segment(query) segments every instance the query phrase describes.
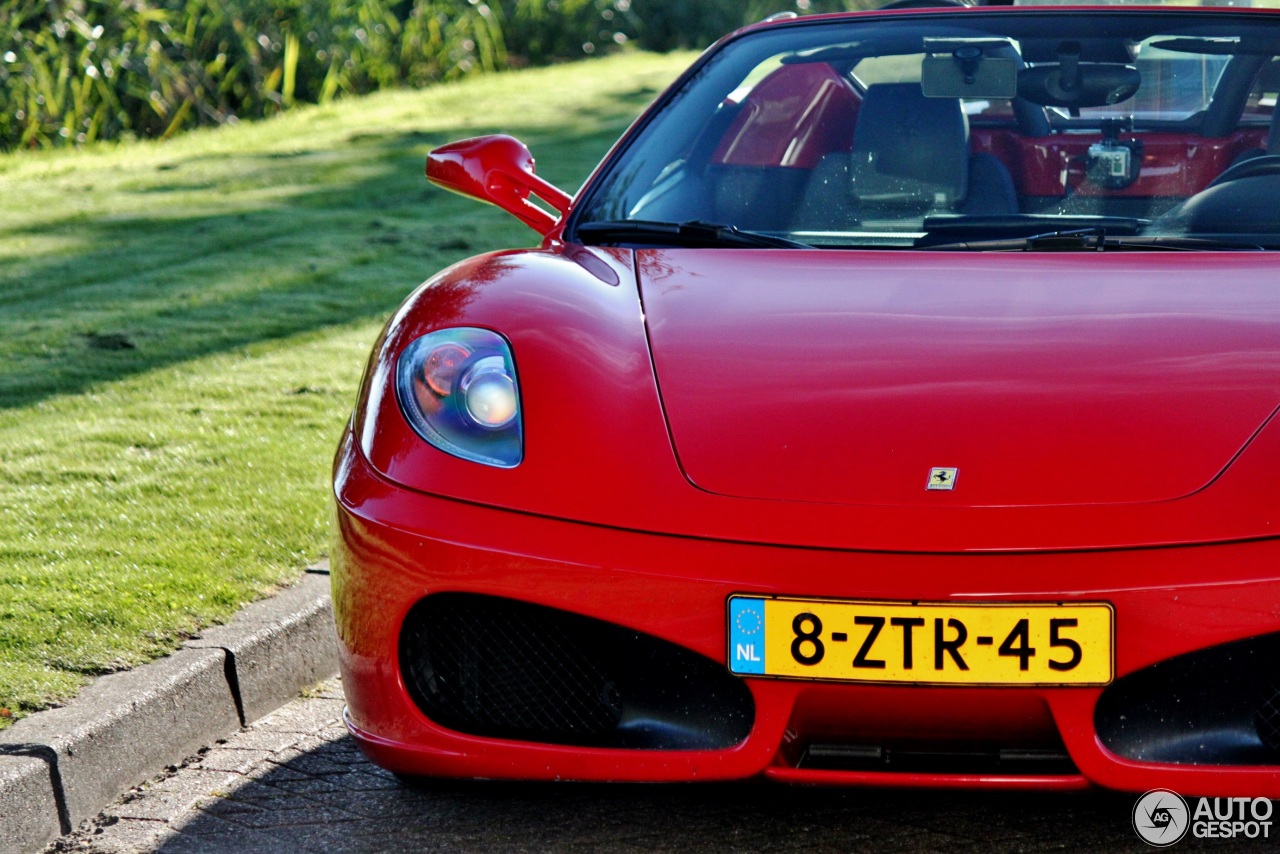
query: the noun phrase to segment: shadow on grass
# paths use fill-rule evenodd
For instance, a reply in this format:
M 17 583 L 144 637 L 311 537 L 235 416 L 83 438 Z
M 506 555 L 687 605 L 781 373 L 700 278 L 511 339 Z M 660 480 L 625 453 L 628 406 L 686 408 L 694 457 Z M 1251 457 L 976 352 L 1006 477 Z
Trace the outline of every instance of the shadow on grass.
M 450 139 L 444 135 L 414 131 L 386 134 L 355 131 L 342 146 L 278 154 L 231 153 L 167 159 L 113 191 L 148 198 L 149 215 L 69 215 L 37 225 L 0 229 L 0 239 L 55 242 L 58 249 L 15 259 L 0 270 L 0 409 L 22 407 L 55 395 L 81 393 L 93 385 L 199 357 L 389 314 L 412 288 L 448 264 L 477 252 L 536 243 L 536 235 L 494 209 L 429 186 L 422 174 L 425 151 Z M 545 175 L 572 192 L 613 142 L 615 131 L 599 131 L 601 122 L 639 111 L 654 92 L 641 88 L 604 107 L 590 105 L 563 117 L 562 130 L 552 135 L 545 126 L 473 128 L 468 133 L 508 132 L 530 141 Z M 197 174 L 215 160 L 229 176 L 214 181 Z

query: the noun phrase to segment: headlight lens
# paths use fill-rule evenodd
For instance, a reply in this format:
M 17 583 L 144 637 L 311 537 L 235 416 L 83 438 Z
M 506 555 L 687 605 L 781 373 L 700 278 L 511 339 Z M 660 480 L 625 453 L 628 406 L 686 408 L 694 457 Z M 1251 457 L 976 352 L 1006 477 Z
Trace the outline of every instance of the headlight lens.
M 466 412 L 478 426 L 491 430 L 501 429 L 509 425 L 517 414 L 518 404 L 514 381 L 506 370 L 503 358 L 498 356 L 486 356 L 472 363 L 456 383 Z
M 404 416 L 421 438 L 443 451 L 467 460 L 508 469 L 521 463 L 523 451 L 518 384 L 509 344 L 498 334 L 488 330 L 462 327 L 432 332 L 412 342 L 399 357 L 396 373 L 397 396 Z

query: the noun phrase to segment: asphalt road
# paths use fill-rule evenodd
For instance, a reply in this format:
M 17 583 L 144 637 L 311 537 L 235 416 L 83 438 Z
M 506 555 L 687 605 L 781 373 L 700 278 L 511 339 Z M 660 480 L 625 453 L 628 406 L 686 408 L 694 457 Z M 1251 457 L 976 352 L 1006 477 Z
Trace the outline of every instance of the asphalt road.
M 964 793 L 786 787 L 769 784 L 628 785 L 435 782 L 410 789 L 364 759 L 340 725 L 341 689 L 337 679 L 234 736 L 209 748 L 169 774 L 130 793 L 91 824 L 51 846 L 52 851 L 272 852 L 491 851 L 709 852 L 716 851 L 864 851 L 873 852 L 1154 851 L 1138 839 L 1129 822 L 1135 797 L 1109 794 Z M 1280 840 L 1254 841 L 1195 840 L 1187 837 L 1170 851 L 1280 851 Z

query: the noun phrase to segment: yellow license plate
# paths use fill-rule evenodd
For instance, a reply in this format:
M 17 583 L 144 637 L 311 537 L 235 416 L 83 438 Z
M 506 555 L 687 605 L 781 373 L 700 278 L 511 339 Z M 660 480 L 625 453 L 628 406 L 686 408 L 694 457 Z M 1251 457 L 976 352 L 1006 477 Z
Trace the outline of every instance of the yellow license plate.
M 861 682 L 960 685 L 1105 685 L 1113 680 L 1113 609 L 1109 603 L 1034 604 L 1023 603 L 991 604 L 833 600 L 736 596 L 729 598 L 729 670 L 741 675 Z

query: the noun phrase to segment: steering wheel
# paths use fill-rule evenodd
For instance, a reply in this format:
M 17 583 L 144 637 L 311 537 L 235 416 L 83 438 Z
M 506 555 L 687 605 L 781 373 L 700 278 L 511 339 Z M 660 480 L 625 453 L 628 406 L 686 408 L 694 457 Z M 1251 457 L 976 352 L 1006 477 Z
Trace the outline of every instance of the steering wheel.
M 1207 189 L 1232 181 L 1247 178 L 1276 175 L 1280 175 L 1280 155 L 1264 155 L 1255 157 L 1236 163 L 1229 167 L 1220 174 L 1209 184 Z

